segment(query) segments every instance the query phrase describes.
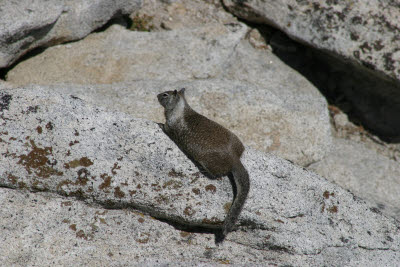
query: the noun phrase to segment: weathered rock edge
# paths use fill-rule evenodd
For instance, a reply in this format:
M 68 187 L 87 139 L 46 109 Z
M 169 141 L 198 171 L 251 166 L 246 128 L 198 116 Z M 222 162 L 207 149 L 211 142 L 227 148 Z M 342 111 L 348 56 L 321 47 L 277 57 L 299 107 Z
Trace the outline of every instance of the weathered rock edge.
M 318 49 L 351 61 L 355 64 L 374 73 L 379 73 L 383 77 L 399 82 L 400 78 L 399 49 L 400 24 L 398 18 L 400 14 L 398 3 L 391 1 L 380 1 L 374 0 L 366 2 L 362 1 L 343 2 L 335 1 L 327 1 L 323 3 L 311 0 L 301 1 L 288 0 L 284 1 L 255 1 L 223 0 L 224 4 L 230 12 L 241 18 L 258 23 L 266 23 L 281 30 L 294 39 Z
M 83 38 L 91 32 L 101 27 L 111 19 L 124 15 L 129 15 L 135 10 L 140 8 L 142 0 L 133 0 L 129 1 L 125 0 L 106 0 L 84 1 L 79 0 L 67 1 L 50 1 L 38 0 L 33 2 L 24 0 L 22 1 L 2 1 L 0 4 L 0 68 L 8 67 L 25 54 L 31 50 L 38 47 L 49 46 L 69 41 L 77 40 Z
M 129 206 L 146 212 L 153 216 L 185 224 L 212 227 L 222 222 L 232 197 L 232 188 L 227 179 L 213 180 L 206 179 L 154 122 L 132 118 L 123 113 L 107 112 L 91 106 L 72 95 L 51 92 L 38 88 L 4 90 L 0 92 L 0 155 L 0 186 L 37 191 L 47 191 L 97 202 L 107 207 Z M 298 167 L 284 160 L 248 148 L 242 159 L 250 174 L 252 186 L 249 197 L 239 221 L 239 231 L 233 232 L 228 236 L 230 240 L 259 249 L 274 249 L 293 254 L 320 255 L 333 247 L 346 254 L 341 263 L 356 259 L 360 249 L 372 251 L 362 256 L 374 261 L 384 258 L 388 263 L 400 260 L 400 227 L 395 219 L 386 217 L 375 207 L 313 173 Z

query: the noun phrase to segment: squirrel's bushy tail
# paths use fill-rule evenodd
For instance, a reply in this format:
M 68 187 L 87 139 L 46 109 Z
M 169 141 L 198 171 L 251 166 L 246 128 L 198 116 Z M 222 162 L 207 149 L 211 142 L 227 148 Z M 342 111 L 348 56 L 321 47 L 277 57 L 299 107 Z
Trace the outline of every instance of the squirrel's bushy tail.
M 236 187 L 236 196 L 225 219 L 223 226 L 222 232 L 224 237 L 232 230 L 239 215 L 245 203 L 249 190 L 250 185 L 249 176 L 247 171 L 239 159 L 238 162 L 234 164 L 232 171 L 233 179 L 235 183 Z

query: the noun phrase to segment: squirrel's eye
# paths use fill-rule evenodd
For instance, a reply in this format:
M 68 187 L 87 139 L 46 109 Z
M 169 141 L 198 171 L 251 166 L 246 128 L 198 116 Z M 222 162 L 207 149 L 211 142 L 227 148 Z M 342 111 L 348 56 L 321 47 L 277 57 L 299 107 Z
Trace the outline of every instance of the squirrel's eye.
M 165 93 L 164 92 L 163 97 L 168 97 L 168 93 Z

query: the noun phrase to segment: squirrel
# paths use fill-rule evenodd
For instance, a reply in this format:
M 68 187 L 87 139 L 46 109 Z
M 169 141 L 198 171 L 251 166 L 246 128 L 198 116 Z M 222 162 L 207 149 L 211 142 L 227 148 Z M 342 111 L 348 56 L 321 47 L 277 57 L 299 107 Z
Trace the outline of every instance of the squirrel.
M 178 90 L 164 92 L 157 95 L 158 100 L 164 108 L 166 121 L 164 125 L 161 125 L 166 134 L 190 157 L 196 162 L 209 174 L 213 177 L 228 175 L 232 175 L 236 188 L 236 195 L 222 226 L 222 234 L 224 238 L 233 228 L 245 203 L 249 191 L 250 185 L 249 176 L 247 171 L 241 162 L 240 158 L 245 148 L 237 136 L 230 131 L 219 124 L 194 111 L 189 105 L 185 98 L 185 88 Z

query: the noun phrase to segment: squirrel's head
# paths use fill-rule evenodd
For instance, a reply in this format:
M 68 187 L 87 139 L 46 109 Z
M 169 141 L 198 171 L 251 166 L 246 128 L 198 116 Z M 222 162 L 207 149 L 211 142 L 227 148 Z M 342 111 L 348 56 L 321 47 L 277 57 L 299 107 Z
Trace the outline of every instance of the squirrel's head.
M 174 108 L 179 102 L 180 101 L 185 101 L 184 98 L 185 100 L 184 96 L 185 88 L 183 88 L 178 91 L 176 90 L 172 91 L 168 91 L 161 93 L 157 95 L 158 100 L 163 107 L 167 110 L 170 110 Z

